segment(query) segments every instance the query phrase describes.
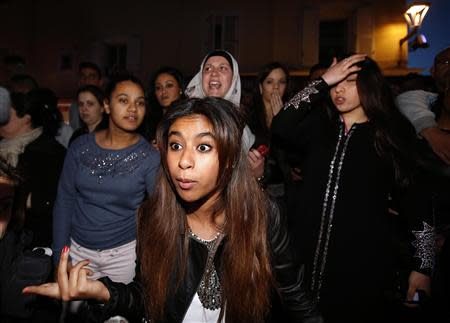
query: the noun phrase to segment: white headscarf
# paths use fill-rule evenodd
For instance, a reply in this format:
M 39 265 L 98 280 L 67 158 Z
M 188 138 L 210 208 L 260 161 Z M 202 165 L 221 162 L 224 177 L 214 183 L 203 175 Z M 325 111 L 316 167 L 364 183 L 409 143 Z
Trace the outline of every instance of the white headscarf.
M 28 144 L 29 144 L 38 138 L 43 132 L 42 127 L 38 127 L 30 131 L 12 138 L 8 139 L 4 138 L 0 140 L 0 157 L 4 159 L 10 166 L 15 167 L 17 166 L 19 160 L 19 156 L 23 153 Z
M 232 63 L 233 75 L 231 84 L 230 88 L 226 94 L 224 99 L 233 103 L 236 107 L 240 108 L 241 90 L 241 84 L 239 72 L 238 64 L 234 57 L 228 52 L 223 50 L 220 50 L 228 55 L 231 59 Z M 203 90 L 202 77 L 202 73 L 204 65 L 207 59 L 216 55 L 209 56 L 213 52 L 209 52 L 204 58 L 200 66 L 200 70 L 192 79 L 189 83 L 185 91 L 186 95 L 190 98 L 202 98 L 207 97 Z M 243 131 L 242 142 L 244 148 L 248 151 L 252 146 L 255 141 L 255 137 L 247 125 L 246 125 Z
M 241 92 L 241 84 L 238 65 L 237 61 L 235 59 L 229 52 L 220 50 L 227 54 L 231 58 L 233 74 L 232 81 L 230 88 L 226 94 L 224 98 L 234 104 L 238 107 L 240 106 Z M 206 55 L 201 64 L 199 72 L 195 75 L 189 83 L 186 89 L 186 95 L 190 98 L 202 98 L 207 97 L 203 90 L 202 79 L 202 73 L 204 65 L 207 59 L 214 56 L 210 56 L 210 53 Z

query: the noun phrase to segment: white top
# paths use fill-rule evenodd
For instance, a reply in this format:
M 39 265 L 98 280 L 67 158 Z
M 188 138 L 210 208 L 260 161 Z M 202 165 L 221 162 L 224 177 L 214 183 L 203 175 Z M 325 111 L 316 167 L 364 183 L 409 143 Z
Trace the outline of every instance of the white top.
M 183 323 L 217 323 L 220 313 L 220 309 L 214 310 L 209 310 L 203 307 L 197 294 L 196 293 L 190 305 L 184 318 Z M 222 323 L 226 322 L 225 321 L 224 317 L 221 322 Z

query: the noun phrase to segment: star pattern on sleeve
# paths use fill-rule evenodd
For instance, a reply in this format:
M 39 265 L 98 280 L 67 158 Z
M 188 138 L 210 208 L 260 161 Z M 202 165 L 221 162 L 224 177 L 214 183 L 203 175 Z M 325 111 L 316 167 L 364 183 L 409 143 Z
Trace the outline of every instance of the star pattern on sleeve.
M 319 84 L 324 81 L 320 80 L 314 80 L 309 83 L 306 87 L 295 95 L 284 107 L 286 110 L 289 106 L 293 106 L 297 110 L 301 102 L 304 102 L 311 103 L 310 99 L 310 95 L 319 93 L 319 90 L 315 87 Z

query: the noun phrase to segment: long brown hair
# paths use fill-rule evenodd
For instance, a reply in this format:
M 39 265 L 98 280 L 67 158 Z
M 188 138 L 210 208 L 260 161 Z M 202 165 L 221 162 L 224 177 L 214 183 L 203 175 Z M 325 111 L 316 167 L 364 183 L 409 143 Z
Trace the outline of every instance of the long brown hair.
M 213 216 L 225 213 L 225 222 L 222 230 L 226 237 L 220 267 L 223 304 L 221 310 L 220 319 L 226 313 L 226 322 L 235 322 L 262 321 L 270 306 L 270 292 L 273 280 L 270 263 L 270 254 L 266 237 L 268 201 L 250 172 L 246 154 L 241 145 L 241 139 L 244 126 L 243 118 L 236 107 L 228 101 L 217 98 L 189 99 L 170 108 L 160 124 L 157 133 L 157 142 L 161 154 L 162 166 L 159 173 L 154 194 L 140 209 L 138 231 L 138 250 L 141 262 L 141 272 L 145 293 L 148 297 L 146 302 L 151 318 L 157 321 L 163 318 L 166 299 L 175 291 L 168 288 L 174 273 L 176 281 L 180 282 L 184 277 L 187 259 L 187 249 L 188 243 L 186 211 L 189 206 L 179 198 L 170 179 L 166 160 L 169 128 L 177 119 L 194 115 L 203 115 L 211 123 L 218 148 L 219 168 L 217 187 L 220 196 L 213 208 Z M 179 249 L 181 238 L 184 248 Z M 179 262 L 180 267 L 173 270 Z

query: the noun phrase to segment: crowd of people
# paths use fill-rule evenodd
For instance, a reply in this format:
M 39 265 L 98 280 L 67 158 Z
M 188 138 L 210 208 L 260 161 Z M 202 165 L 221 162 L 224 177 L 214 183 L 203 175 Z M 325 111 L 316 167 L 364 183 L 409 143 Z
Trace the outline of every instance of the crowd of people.
M 177 68 L 164 65 L 151 75 L 149 88 L 128 72 L 110 76 L 107 83 L 97 65 L 88 61 L 79 65 L 79 87 L 69 111 L 69 124 L 64 124 L 55 93 L 39 86 L 34 77 L 17 74 L 0 87 L 0 318 L 2 322 L 349 322 L 429 322 L 449 312 L 450 289 L 450 46 L 436 56 L 430 79 L 416 74 L 395 83 L 385 78 L 376 62 L 363 53 L 334 58 L 330 65 L 318 64 L 311 69 L 309 82 L 300 89 L 292 89 L 288 68 L 279 62 L 268 63 L 260 69 L 252 96 L 244 97 L 237 60 L 227 51 L 214 49 L 205 56 L 196 75 L 188 82 Z M 20 259 L 26 255 L 38 263 L 51 259 L 53 264 L 40 276 Z M 14 312 L 11 302 L 24 305 Z

